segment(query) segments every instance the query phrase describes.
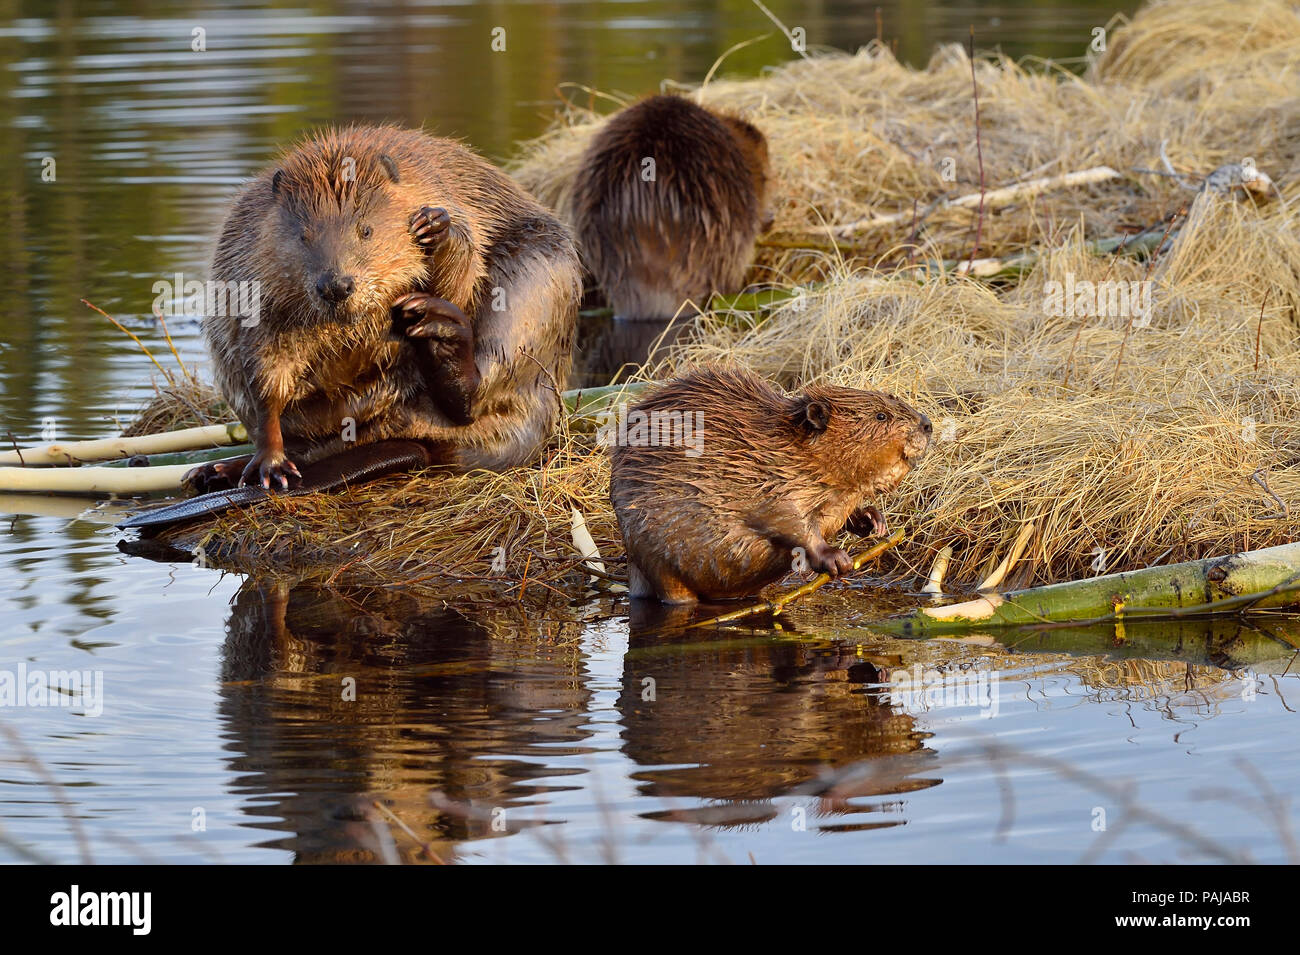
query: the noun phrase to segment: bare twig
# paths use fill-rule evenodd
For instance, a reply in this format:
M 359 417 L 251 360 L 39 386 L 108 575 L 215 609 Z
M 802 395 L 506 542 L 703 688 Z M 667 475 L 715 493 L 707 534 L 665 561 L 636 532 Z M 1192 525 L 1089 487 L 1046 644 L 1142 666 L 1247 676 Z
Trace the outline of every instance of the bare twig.
M 832 578 L 827 574 L 823 573 L 804 585 L 770 600 L 757 603 L 735 611 L 692 624 L 685 629 L 695 629 L 734 621 L 767 612 L 777 616 L 790 602 L 814 592 L 830 582 Z M 900 543 L 905 537 L 904 531 L 899 530 L 855 557 L 853 563 L 853 571 L 859 570 L 869 562 Z

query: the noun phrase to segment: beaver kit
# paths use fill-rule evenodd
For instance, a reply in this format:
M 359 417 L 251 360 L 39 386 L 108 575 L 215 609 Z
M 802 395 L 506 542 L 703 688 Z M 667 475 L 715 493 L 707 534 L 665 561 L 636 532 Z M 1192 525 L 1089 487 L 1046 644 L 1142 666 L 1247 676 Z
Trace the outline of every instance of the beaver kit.
M 672 318 L 688 300 L 703 308 L 713 292 L 730 293 L 741 290 L 757 236 L 772 225 L 767 205 L 769 162 L 766 138 L 756 127 L 736 116 L 713 112 L 682 97 L 660 95 L 630 106 L 612 117 L 587 149 L 576 184 L 574 226 L 585 264 L 603 290 L 617 318 L 647 320 Z
M 294 148 L 240 191 L 220 233 L 211 272 L 218 283 L 255 283 L 261 294 L 257 314 L 208 314 L 203 325 L 220 391 L 256 439 L 255 454 L 201 465 L 188 478 L 200 490 L 214 492 L 246 483 L 263 489 L 322 488 L 407 467 L 438 464 L 458 470 L 497 469 L 530 462 L 550 435 L 561 408 L 581 287 L 580 268 L 570 237 L 558 220 L 498 169 L 456 142 L 397 127 L 354 127 L 321 132 Z M 186 503 L 174 516 L 194 517 L 262 493 L 253 490 Z M 143 521 L 167 520 L 168 512 L 152 512 Z M 316 464 L 306 480 L 299 467 Z
M 792 396 L 782 393 L 757 376 L 740 370 L 712 366 L 661 386 L 629 409 L 627 434 L 612 449 L 610 496 L 628 557 L 629 586 L 632 597 L 654 597 L 668 604 L 743 597 L 788 574 L 801 555 L 811 569 L 836 577 L 853 567 L 847 552 L 827 542 L 843 529 L 860 534 L 884 534 L 884 518 L 866 500 L 896 487 L 928 449 L 932 427 L 928 418 L 891 394 L 815 384 Z

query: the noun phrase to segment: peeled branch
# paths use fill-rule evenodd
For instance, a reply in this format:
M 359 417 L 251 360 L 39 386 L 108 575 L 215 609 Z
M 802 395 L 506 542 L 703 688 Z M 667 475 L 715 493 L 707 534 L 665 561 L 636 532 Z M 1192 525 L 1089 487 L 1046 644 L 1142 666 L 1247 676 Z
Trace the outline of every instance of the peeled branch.
M 1008 554 L 995 569 L 976 589 L 981 592 L 993 590 L 999 586 L 1012 568 L 1021 557 L 1026 546 L 1035 529 L 1035 522 L 1030 522 L 1022 526 Z
M 189 464 L 149 467 L 123 467 L 105 466 L 70 468 L 44 468 L 0 467 L 0 492 L 99 494 L 131 495 L 176 490 L 181 487 L 181 479 L 193 466 Z
M 732 612 L 711 618 L 690 625 L 687 629 L 695 629 L 730 622 L 763 613 L 769 613 L 774 616 L 780 614 L 788 604 L 797 599 L 812 593 L 829 583 L 832 578 L 823 572 L 811 581 L 791 591 Z M 858 570 L 904 540 L 905 533 L 900 529 L 853 558 L 853 573 Z
M 83 462 L 105 461 L 145 454 L 166 453 L 240 444 L 250 441 L 246 429 L 238 422 L 191 428 L 157 434 L 55 443 L 0 453 L 0 465 L 17 465 L 21 467 L 66 466 Z
M 904 617 L 872 622 L 872 629 L 917 636 L 1040 624 L 1075 624 L 1113 622 L 1119 628 L 1128 620 L 1210 615 L 1259 609 L 1300 606 L 1300 542 L 1231 555 L 1043 586 L 1002 594 L 987 594 L 970 601 L 938 607 L 923 607 Z
M 941 586 L 953 553 L 952 545 L 945 545 L 938 554 L 930 572 L 926 585 L 922 588 L 920 592 L 938 596 L 943 594 Z
M 939 203 L 937 209 L 976 207 L 982 203 L 986 213 L 1016 201 L 1035 196 L 1048 191 L 1093 184 L 1119 178 L 1121 174 L 1108 166 L 1098 166 L 1085 170 L 1032 180 L 981 193 L 974 193 Z M 882 226 L 909 223 L 916 214 L 911 210 L 863 219 L 846 224 L 831 226 L 830 231 L 836 235 L 842 236 Z
M 579 510 L 572 508 L 571 536 L 573 544 L 588 568 L 603 576 L 607 573 L 595 542 L 587 527 L 585 519 Z

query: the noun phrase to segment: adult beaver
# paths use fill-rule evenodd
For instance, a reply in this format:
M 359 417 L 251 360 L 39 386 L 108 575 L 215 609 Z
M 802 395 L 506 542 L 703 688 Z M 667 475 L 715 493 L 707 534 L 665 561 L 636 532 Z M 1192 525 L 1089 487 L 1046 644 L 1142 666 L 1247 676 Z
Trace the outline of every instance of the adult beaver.
M 603 290 L 616 316 L 627 319 L 669 319 L 688 299 L 702 306 L 713 292 L 731 293 L 741 290 L 757 236 L 771 227 L 772 215 L 766 208 L 769 167 L 767 140 L 758 128 L 734 116 L 715 113 L 682 97 L 662 95 L 643 100 L 613 115 L 586 150 L 575 189 L 573 209 L 575 231 L 586 265 Z
M 241 190 L 221 230 L 210 275 L 228 288 L 250 281 L 261 292 L 257 314 L 209 314 L 203 325 L 219 389 L 256 438 L 256 454 L 202 465 L 186 477 L 198 490 L 214 491 L 240 483 L 287 490 L 302 481 L 301 467 L 318 462 L 304 486 L 315 489 L 420 464 L 497 469 L 527 462 L 541 450 L 560 411 L 581 287 L 581 269 L 570 237 L 559 221 L 504 174 L 459 143 L 392 126 L 327 129 L 298 144 Z M 224 499 L 175 506 L 183 519 L 212 511 Z M 168 509 L 143 514 L 135 525 L 166 522 Z
M 928 447 L 932 430 L 930 419 L 890 394 L 815 384 L 794 395 L 785 395 L 750 372 L 713 367 L 667 383 L 630 408 L 612 452 L 611 498 L 629 559 L 630 594 L 678 604 L 743 597 L 789 573 L 799 548 L 811 569 L 837 576 L 852 569 L 850 556 L 827 542 L 844 528 L 859 534 L 884 534 L 884 518 L 865 499 L 896 487 Z

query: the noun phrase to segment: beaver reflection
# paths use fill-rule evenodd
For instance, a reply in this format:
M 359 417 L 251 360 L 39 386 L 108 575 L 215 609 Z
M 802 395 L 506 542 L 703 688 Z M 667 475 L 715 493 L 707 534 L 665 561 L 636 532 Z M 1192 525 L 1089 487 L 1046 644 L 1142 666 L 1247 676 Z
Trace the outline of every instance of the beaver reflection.
M 629 321 L 607 317 L 580 316 L 574 367 L 570 387 L 596 387 L 608 384 L 622 371 L 621 380 L 627 379 L 632 371 L 644 364 L 663 358 L 667 351 L 693 324 L 693 314 L 683 314 L 675 319 L 659 320 Z
M 223 650 L 221 712 L 227 723 L 231 768 L 240 774 L 234 791 L 256 803 L 254 825 L 280 834 L 262 845 L 292 851 L 296 862 L 380 862 L 381 843 L 369 794 L 382 793 L 383 802 L 445 861 L 454 857 L 458 841 L 494 835 L 489 814 L 467 818 L 436 811 L 428 796 L 436 791 L 459 803 L 506 808 L 528 805 L 525 818 L 540 816 L 530 803 L 542 788 L 528 781 L 555 771 L 521 757 L 552 754 L 554 743 L 578 744 L 591 735 L 584 726 L 589 695 L 580 681 L 574 640 L 559 643 L 515 622 L 504 640 L 508 620 L 488 614 L 474 620 L 462 613 L 402 597 L 368 595 L 359 603 L 327 590 L 247 583 L 236 596 Z M 395 839 L 407 862 L 423 860 L 408 838 Z M 355 680 L 355 698 L 349 699 L 347 679 Z
M 707 825 L 744 825 L 772 818 L 779 812 L 771 800 L 782 795 L 810 793 L 823 795 L 822 814 L 858 818 L 808 823 L 824 829 L 870 828 L 902 824 L 900 800 L 849 803 L 848 798 L 900 794 L 937 785 L 939 780 L 913 777 L 918 754 L 922 765 L 929 762 L 921 751 L 926 734 L 917 729 L 911 716 L 895 711 L 865 686 L 881 682 L 881 669 L 901 664 L 898 656 L 859 656 L 854 646 L 832 643 L 735 643 L 745 630 L 726 631 L 713 637 L 694 636 L 678 650 L 657 631 L 634 627 L 617 706 L 622 716 L 625 755 L 647 769 L 636 774 L 642 795 L 712 801 L 713 805 L 684 811 L 672 810 L 646 814 L 650 818 L 690 820 Z M 876 759 L 887 770 L 836 783 L 834 794 L 825 792 L 818 782 L 827 771 Z M 716 648 L 699 643 L 716 639 Z

